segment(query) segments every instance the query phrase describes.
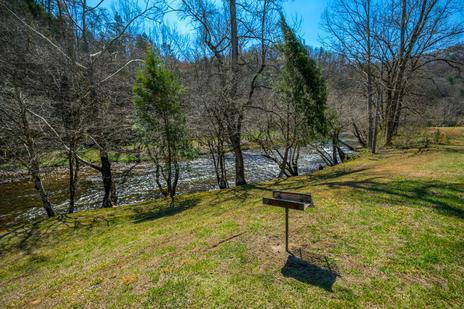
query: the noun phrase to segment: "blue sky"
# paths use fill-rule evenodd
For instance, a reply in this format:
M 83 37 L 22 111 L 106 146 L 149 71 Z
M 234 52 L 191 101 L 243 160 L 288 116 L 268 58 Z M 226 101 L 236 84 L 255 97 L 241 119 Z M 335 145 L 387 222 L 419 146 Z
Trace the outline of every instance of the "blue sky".
M 284 8 L 287 19 L 291 21 L 299 21 L 300 23 L 299 33 L 305 41 L 306 44 L 315 47 L 320 47 L 319 37 L 324 34 L 320 26 L 321 16 L 327 5 L 328 0 L 291 0 L 284 4 Z
M 315 47 L 320 47 L 319 37 L 324 33 L 320 27 L 321 16 L 329 0 L 287 0 L 284 4 L 284 11 L 288 21 L 293 25 L 295 23 L 299 25 L 297 29 L 299 34 L 308 46 L 309 45 Z M 175 13 L 170 13 L 166 18 L 169 24 L 176 27 L 178 31 L 185 34 L 191 31 L 189 25 L 182 21 L 180 21 Z M 111 8 L 112 4 L 118 0 L 105 0 L 102 7 Z M 96 0 L 90 0 L 90 3 L 94 2 L 96 3 L 100 1 Z
M 320 47 L 319 37 L 324 33 L 320 27 L 321 16 L 329 0 L 287 0 L 283 6 L 287 19 L 292 25 L 295 24 L 299 26 L 298 29 L 299 34 L 307 45 L 314 47 Z M 167 21 L 171 24 L 177 24 L 178 31 L 185 33 L 189 33 L 190 27 L 183 22 L 178 20 L 176 14 L 172 13 L 167 16 Z

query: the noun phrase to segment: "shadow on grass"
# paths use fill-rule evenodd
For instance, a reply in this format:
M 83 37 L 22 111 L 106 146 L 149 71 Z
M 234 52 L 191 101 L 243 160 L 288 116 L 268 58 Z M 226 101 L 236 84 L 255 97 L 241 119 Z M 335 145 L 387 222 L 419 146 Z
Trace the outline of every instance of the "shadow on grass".
M 451 153 L 464 154 L 464 148 L 462 147 L 450 146 L 446 146 L 442 148 L 447 152 Z
M 322 183 L 322 185 L 326 185 L 332 188 L 348 187 L 355 189 L 352 196 L 361 201 L 367 200 L 371 203 L 384 204 L 395 206 L 427 207 L 440 214 L 444 215 L 457 217 L 463 219 L 464 217 L 464 205 L 463 201 L 464 195 L 464 184 L 458 183 L 451 183 L 436 181 L 398 180 L 387 182 L 379 182 L 375 181 L 376 177 L 362 181 L 330 182 Z
M 85 216 L 59 215 L 53 218 L 39 220 L 29 223 L 23 223 L 13 226 L 0 235 L 0 257 L 9 251 L 14 249 L 22 251 L 26 254 L 33 256 L 34 249 L 38 247 L 48 240 L 54 240 L 65 241 L 66 233 L 71 233 L 79 228 L 79 233 L 89 232 L 97 227 L 107 228 L 111 225 L 117 224 L 118 220 L 126 220 L 119 218 L 112 213 L 105 216 L 98 215 L 93 217 Z M 150 220 L 154 220 L 166 216 L 171 216 L 197 205 L 198 200 L 194 199 L 188 199 L 186 200 L 176 201 L 173 207 L 153 208 L 134 207 L 132 211 L 136 213 L 132 215 L 133 223 L 138 223 Z
M 337 271 L 333 269 L 327 258 L 325 258 L 313 255 L 308 255 L 307 253 L 299 257 L 292 254 L 289 255 L 285 264 L 281 271 L 283 276 L 293 278 L 301 282 L 321 288 L 329 292 L 333 292 L 332 287 L 339 275 Z
M 257 185 L 253 184 L 245 184 L 247 185 L 238 186 L 231 188 L 223 190 L 216 190 L 213 194 L 214 198 L 210 203 L 211 206 L 218 206 L 225 203 L 232 202 L 237 206 L 244 204 L 251 196 L 253 190 L 258 189 Z
M 140 223 L 157 219 L 168 216 L 172 216 L 191 208 L 195 207 L 199 201 L 198 199 L 185 199 L 187 200 L 175 201 L 173 206 L 157 209 L 153 211 L 138 211 L 137 209 L 133 210 L 137 213 L 133 217 L 133 223 Z
M 308 177 L 311 181 L 320 181 L 332 179 L 354 174 L 366 171 L 369 169 L 365 167 L 361 168 L 351 169 L 347 168 L 343 168 L 339 167 L 341 168 L 334 169 L 328 172 L 323 173 L 319 174 L 309 174 Z
M 40 245 L 40 243 L 48 239 L 55 237 L 57 232 L 63 232 L 63 228 L 78 229 L 76 228 L 90 230 L 98 225 L 104 225 L 109 226 L 111 221 L 106 218 L 102 217 L 84 218 L 75 217 L 64 214 L 61 214 L 49 219 L 42 219 L 29 223 L 22 223 L 12 227 L 7 231 L 0 235 L 0 256 L 8 252 L 8 250 L 17 249 L 22 251 L 31 256 L 34 248 Z

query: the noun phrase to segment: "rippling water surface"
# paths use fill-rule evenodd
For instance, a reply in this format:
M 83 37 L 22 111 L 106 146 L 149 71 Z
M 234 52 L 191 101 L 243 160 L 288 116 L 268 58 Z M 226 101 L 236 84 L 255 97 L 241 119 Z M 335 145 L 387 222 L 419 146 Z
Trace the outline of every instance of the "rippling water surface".
M 26 180 L 0 184 L 0 226 L 28 220 L 44 216 L 45 214 L 32 183 Z M 152 164 L 145 163 L 136 167 L 127 177 L 123 178 L 122 175 L 129 165 L 115 165 L 117 189 L 120 204 L 131 204 L 145 200 L 160 197 L 157 193 L 154 177 L 154 168 Z M 190 162 L 187 167 L 183 167 L 179 182 L 179 193 L 210 190 L 217 188 L 212 161 L 208 156 L 202 156 Z M 100 175 L 89 169 L 84 169 L 80 178 L 78 198 L 76 204 L 76 211 L 99 208 L 103 196 L 101 179 Z M 244 151 L 247 183 L 254 183 L 267 180 L 277 177 L 279 171 L 277 165 L 258 151 Z M 67 207 L 68 184 L 64 171 L 52 173 L 45 176 L 43 180 L 55 209 L 59 212 L 65 212 Z M 316 169 L 324 163 L 320 156 L 305 148 L 300 155 L 299 168 L 300 174 L 305 174 Z M 234 184 L 234 158 L 232 154 L 226 154 L 226 163 L 230 184 Z

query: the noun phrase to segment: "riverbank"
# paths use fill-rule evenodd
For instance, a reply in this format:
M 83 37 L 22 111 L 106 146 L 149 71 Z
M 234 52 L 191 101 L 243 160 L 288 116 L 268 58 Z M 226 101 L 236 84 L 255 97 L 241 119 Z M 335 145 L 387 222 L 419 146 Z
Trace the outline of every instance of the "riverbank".
M 41 206 L 41 202 L 29 178 L 0 183 L 0 227 L 6 224 L 19 223 L 45 217 L 45 212 Z M 113 172 L 118 194 L 119 205 L 135 204 L 146 200 L 150 200 L 161 197 L 154 180 L 155 168 L 152 163 L 144 162 L 136 165 L 120 163 L 113 163 Z M 182 163 L 178 189 L 178 194 L 213 190 L 217 188 L 217 184 L 210 156 L 202 155 L 190 162 L 188 166 Z M 103 196 L 101 175 L 91 168 L 85 166 L 81 169 L 75 208 L 76 212 L 100 208 Z M 66 169 L 60 168 L 54 168 L 43 173 L 43 180 L 53 206 L 58 213 L 66 213 L 68 205 L 68 177 Z M 243 155 L 245 162 L 247 179 L 249 183 L 255 183 L 272 179 L 278 175 L 279 170 L 277 165 L 258 151 L 244 151 Z M 310 172 L 325 164 L 318 154 L 308 148 L 302 149 L 299 164 L 299 169 L 302 174 Z M 225 156 L 230 185 L 233 185 L 234 155 L 229 153 Z
M 4 306 L 73 307 L 243 307 L 348 307 L 462 307 L 464 303 L 464 202 L 464 146 L 462 135 L 458 135 L 449 145 L 433 146 L 425 150 L 390 150 L 375 156 L 363 153 L 360 157 L 345 164 L 317 172 L 312 175 L 272 181 L 232 189 L 181 195 L 171 209 L 165 200 L 148 201 L 134 206 L 95 210 L 27 224 L 0 238 L 0 301 Z M 283 210 L 261 205 L 261 197 L 270 195 L 273 189 L 312 193 L 315 207 L 304 212 L 290 211 L 290 248 L 297 257 L 289 256 L 283 252 Z

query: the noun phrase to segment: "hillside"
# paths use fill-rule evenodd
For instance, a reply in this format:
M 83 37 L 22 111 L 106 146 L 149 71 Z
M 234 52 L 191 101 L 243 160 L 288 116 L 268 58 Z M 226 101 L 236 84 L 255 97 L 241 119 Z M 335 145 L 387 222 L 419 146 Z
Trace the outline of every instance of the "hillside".
M 333 168 L 328 168 L 311 175 L 250 185 L 241 188 L 182 195 L 171 209 L 166 201 L 158 200 L 137 205 L 79 213 L 29 224 L 12 231 L 3 231 L 0 240 L 0 303 L 7 307 L 138 307 L 209 308 L 226 307 L 351 307 L 355 306 L 428 307 L 464 307 L 464 129 L 447 130 L 452 145 L 434 146 L 425 150 L 389 150 L 375 156 L 362 153 L 358 158 Z M 284 209 L 263 206 L 260 199 L 277 189 L 309 193 L 313 195 L 315 207 L 304 212 L 290 211 L 290 246 L 296 257 L 283 253 Z

